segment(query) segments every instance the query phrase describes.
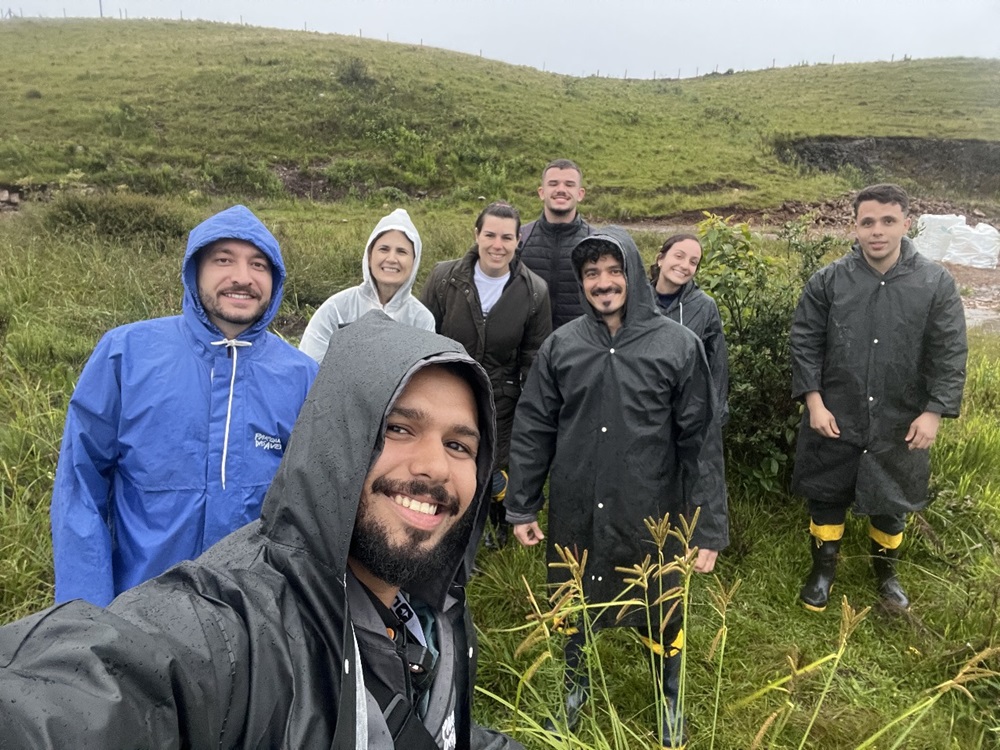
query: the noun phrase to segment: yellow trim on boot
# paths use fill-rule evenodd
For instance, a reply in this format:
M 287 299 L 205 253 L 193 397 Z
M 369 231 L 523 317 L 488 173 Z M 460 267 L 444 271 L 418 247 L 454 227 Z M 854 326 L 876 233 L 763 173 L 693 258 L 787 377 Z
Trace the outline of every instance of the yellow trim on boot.
M 684 631 L 682 627 L 673 641 L 665 647 L 658 642 L 640 634 L 638 636 L 639 641 L 648 648 L 655 654 L 669 658 L 675 656 L 681 652 L 684 646 Z
M 680 653 L 684 647 L 685 643 L 685 632 L 683 628 L 678 631 L 677 635 L 673 641 L 669 646 L 667 652 L 667 656 L 670 657 L 674 656 Z
M 811 520 L 809 530 L 811 535 L 821 542 L 837 541 L 843 538 L 845 530 L 845 524 L 833 525 L 834 524 L 818 525 Z
M 873 540 L 881 547 L 888 550 L 892 549 L 896 549 L 901 545 L 903 537 L 903 532 L 892 535 L 886 533 L 870 525 L 869 528 L 869 537 Z
M 508 486 L 509 478 L 507 472 L 501 469 L 500 472 L 504 478 L 504 486 L 502 490 L 498 493 L 492 497 L 493 501 L 502 503 L 505 498 Z

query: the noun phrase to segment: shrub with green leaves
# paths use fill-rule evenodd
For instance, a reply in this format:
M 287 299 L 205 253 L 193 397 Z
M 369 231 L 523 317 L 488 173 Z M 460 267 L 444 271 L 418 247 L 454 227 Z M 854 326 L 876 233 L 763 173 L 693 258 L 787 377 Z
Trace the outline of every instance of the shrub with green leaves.
M 729 353 L 730 387 L 730 420 L 726 436 L 727 461 L 733 481 L 768 492 L 780 492 L 786 477 L 800 407 L 790 397 L 791 372 L 789 336 L 792 315 L 803 286 L 833 242 L 829 236 L 812 241 L 806 234 L 801 222 L 787 224 L 782 234 L 795 256 L 788 265 L 762 251 L 762 237 L 753 234 L 746 223 L 733 225 L 726 219 L 709 213 L 697 227 L 704 250 L 704 269 L 699 275 L 699 284 L 717 301 L 722 317 Z

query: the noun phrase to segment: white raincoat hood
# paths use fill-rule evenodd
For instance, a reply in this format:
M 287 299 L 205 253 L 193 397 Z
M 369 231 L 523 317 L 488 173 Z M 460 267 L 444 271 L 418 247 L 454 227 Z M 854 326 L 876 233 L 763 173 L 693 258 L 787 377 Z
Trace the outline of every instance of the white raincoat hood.
M 420 236 L 407 212 L 400 208 L 381 219 L 371 233 L 362 255 L 363 282 L 359 285 L 342 290 L 325 301 L 312 317 L 303 335 L 299 348 L 315 360 L 321 363 L 326 353 L 330 338 L 335 331 L 357 320 L 369 311 L 380 310 L 398 322 L 429 331 L 435 331 L 435 323 L 432 313 L 411 293 L 419 268 L 422 246 Z M 411 274 L 385 306 L 381 304 L 370 269 L 368 253 L 378 236 L 390 230 L 402 231 L 410 240 L 414 248 L 414 261 Z
M 388 231 L 399 230 L 413 243 L 414 253 L 414 261 L 409 278 L 403 284 L 384 307 L 385 312 L 394 318 L 391 311 L 401 309 L 410 296 L 419 268 L 421 258 L 422 244 L 418 231 L 405 209 L 399 208 L 381 219 L 371 233 L 364 249 L 362 263 L 365 292 L 369 292 L 378 300 L 377 288 L 371 274 L 369 253 L 377 238 Z

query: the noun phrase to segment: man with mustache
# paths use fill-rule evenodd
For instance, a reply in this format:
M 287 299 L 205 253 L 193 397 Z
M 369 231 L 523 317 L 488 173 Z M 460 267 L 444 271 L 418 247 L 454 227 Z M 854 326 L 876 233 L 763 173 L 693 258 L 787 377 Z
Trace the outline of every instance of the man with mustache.
M 0 747 L 39 750 L 51 748 L 288 748 L 326 750 L 524 750 L 516 741 L 475 725 L 471 714 L 478 645 L 464 590 L 487 511 L 495 438 L 491 385 L 484 371 L 451 339 L 395 322 L 379 310 L 331 334 L 328 353 L 297 421 L 290 445 L 265 499 L 261 519 L 234 532 L 201 556 L 121 595 L 105 611 L 78 600 L 50 609 L 0 629 Z
M 183 294 L 182 315 L 130 323 L 104 334 L 83 370 L 69 404 L 53 492 L 51 514 L 57 603 L 80 598 L 100 606 L 107 605 L 117 594 L 160 573 L 181 560 L 192 559 L 227 534 L 258 517 L 263 497 L 279 464 L 296 417 L 319 366 L 267 329 L 279 309 L 286 274 L 278 242 L 250 209 L 236 205 L 205 220 L 190 233 L 182 269 Z
M 616 567 L 633 568 L 654 549 L 643 519 L 668 515 L 675 528 L 704 501 L 691 543 L 698 548 L 695 571 L 712 572 L 718 552 L 729 543 L 725 493 L 692 493 L 699 475 L 702 446 L 711 440 L 720 451 L 721 429 L 715 411 L 713 382 L 700 339 L 685 327 L 661 315 L 655 305 L 639 252 L 626 230 L 610 226 L 581 241 L 570 255 L 587 313 L 553 332 L 540 348 L 517 405 L 511 443 L 510 481 L 505 506 L 516 537 L 523 545 L 535 545 L 545 537 L 536 519 L 544 501 L 539 492 L 549 477 L 548 563 L 560 561 L 554 545 L 588 554 L 583 590 L 589 604 L 609 603 L 627 587 Z M 647 628 L 646 612 L 639 607 L 616 621 L 617 607 L 596 616 L 592 628 L 637 626 L 662 657 L 655 681 L 663 696 L 663 715 L 656 732 L 666 747 L 682 747 L 685 733 L 679 698 L 682 636 L 680 611 L 669 612 L 672 601 L 651 610 L 652 629 Z M 584 627 L 566 641 L 565 712 L 557 714 L 572 731 L 589 696 L 589 670 L 583 662 Z M 669 538 L 665 552 L 667 561 L 686 552 L 677 539 Z M 549 567 L 549 584 L 563 583 L 565 570 Z M 680 582 L 673 575 L 662 584 L 664 591 Z
M 810 517 L 811 569 L 799 593 L 802 604 L 811 611 L 824 611 L 829 601 L 848 510 L 869 519 L 870 554 L 879 600 L 891 613 L 909 608 L 909 600 L 895 572 L 908 514 L 928 505 L 929 457 L 942 417 L 958 417 L 964 388 L 967 348 L 964 309 L 954 280 L 945 268 L 921 256 L 909 239 L 908 195 L 899 185 L 883 184 L 863 188 L 853 200 L 856 240 L 851 252 L 815 273 L 805 287 L 794 315 L 790 336 L 794 396 L 805 402 L 797 443 L 792 489 L 806 498 Z
M 578 205 L 585 195 L 580 167 L 568 159 L 555 159 L 544 168 L 538 194 L 543 204 L 543 212 L 537 220 L 526 224 L 521 228 L 518 256 L 525 266 L 542 278 L 548 286 L 552 313 L 552 325 L 554 329 L 582 315 L 584 311 L 579 299 L 577 275 L 570 260 L 570 254 L 579 241 L 591 234 L 591 228 L 578 212 Z

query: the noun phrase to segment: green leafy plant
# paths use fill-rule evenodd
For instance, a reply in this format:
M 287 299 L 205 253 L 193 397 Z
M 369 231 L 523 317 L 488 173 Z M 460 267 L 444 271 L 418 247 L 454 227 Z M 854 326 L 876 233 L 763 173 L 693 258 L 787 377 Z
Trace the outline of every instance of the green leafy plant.
M 728 220 L 709 214 L 697 227 L 704 249 L 704 270 L 699 273 L 699 283 L 716 300 L 722 315 L 729 354 L 730 386 L 730 420 L 726 433 L 727 464 L 741 480 L 765 492 L 778 492 L 783 485 L 789 462 L 788 431 L 799 409 L 790 396 L 789 327 L 798 291 L 772 257 L 764 255 L 759 241 L 746 224 L 732 225 Z

